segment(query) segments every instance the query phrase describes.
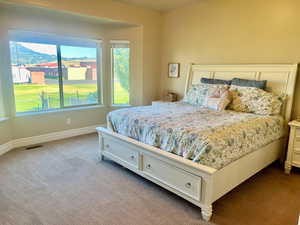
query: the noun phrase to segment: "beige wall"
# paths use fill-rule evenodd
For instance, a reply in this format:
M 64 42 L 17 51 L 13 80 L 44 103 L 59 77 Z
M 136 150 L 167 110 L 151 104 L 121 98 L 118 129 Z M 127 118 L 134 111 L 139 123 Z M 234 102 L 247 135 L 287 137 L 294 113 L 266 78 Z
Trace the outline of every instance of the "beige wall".
M 10 120 L 3 120 L 5 121 L 0 121 L 0 144 L 2 144 L 6 143 L 12 139 L 11 127 Z
M 77 9 L 69 8 L 72 14 L 66 13 L 55 12 L 51 10 L 11 5 L 11 6 L 0 9 L 0 21 L 2 22 L 0 30 L 2 40 L 7 43 L 7 29 L 18 29 L 51 33 L 80 37 L 102 39 L 107 46 L 108 40 L 115 37 L 118 39 L 129 39 L 132 43 L 133 55 L 137 62 L 133 76 L 133 88 L 136 92 L 136 98 L 133 98 L 133 104 L 146 104 L 158 95 L 158 89 L 148 85 L 146 92 L 143 88 L 145 82 L 147 82 L 147 76 L 152 73 L 156 75 L 155 84 L 151 84 L 157 87 L 160 65 L 160 61 L 158 55 L 158 51 L 153 50 L 149 53 L 148 47 L 158 48 L 158 46 L 152 47 L 158 44 L 160 38 L 159 33 L 160 30 L 158 22 L 160 14 L 149 11 L 145 11 L 141 15 L 138 8 L 123 7 L 123 16 L 117 18 L 127 23 L 103 19 L 98 20 L 94 17 L 90 17 L 80 16 L 74 13 L 78 13 Z M 24 116 L 13 116 L 12 112 L 8 113 L 10 117 L 10 121 L 0 122 L 0 144 L 4 143 L 12 139 L 34 136 L 62 130 L 84 127 L 99 124 L 104 124 L 106 114 L 111 109 L 108 104 L 109 83 L 108 82 L 109 74 L 106 62 L 104 62 L 106 66 L 103 77 L 106 82 L 104 89 L 105 95 L 105 106 L 96 108 L 62 112 L 45 113 L 41 114 Z M 6 87 L 5 93 L 11 93 L 9 75 L 9 71 L 5 69 L 0 71 L 1 77 L 6 83 L 4 86 Z M 135 15 L 131 22 L 137 22 L 141 16 L 140 22 L 147 21 L 147 24 L 135 25 L 128 25 L 127 14 Z M 143 32 L 148 33 L 149 41 L 149 46 L 144 47 Z M 99 3 L 91 2 L 86 9 L 99 8 Z M 6 59 L 0 67 L 6 68 L 9 63 L 7 55 L 1 55 Z M 149 58 L 150 68 L 147 63 L 148 70 L 144 69 L 143 62 Z M 66 118 L 71 118 L 72 124 L 67 126 L 66 122 Z M 103 53 L 108 55 L 109 49 L 105 48 Z M 115 11 L 121 10 L 117 4 Z M 13 111 L 13 106 L 5 106 Z M 65 5 L 60 0 L 58 5 Z M 5 96 L 6 100 L 9 100 L 10 96 Z M 106 1 L 106 6 L 109 6 L 109 1 Z M 91 15 L 89 11 L 85 11 L 85 13 Z M 81 11 L 85 7 L 79 7 Z M 97 4 L 94 8 L 92 4 Z M 67 10 L 63 7 L 59 9 Z M 65 4 L 66 7 L 71 4 Z M 100 13 L 99 16 L 105 16 Z M 139 87 L 136 90 L 135 86 Z M 97 13 L 103 11 L 99 10 Z
M 190 63 L 209 63 L 213 64 L 232 63 L 291 63 L 300 62 L 300 53 L 299 49 L 300 41 L 300 30 L 299 21 L 300 1 L 296 0 L 253 0 L 249 1 L 239 0 L 202 0 L 197 3 L 169 12 L 163 16 L 162 41 L 162 57 L 161 94 L 164 94 L 166 90 L 171 90 L 183 94 L 185 82 L 185 64 Z M 178 79 L 171 79 L 167 78 L 167 62 L 181 62 L 181 77 Z M 300 79 L 298 79 L 296 92 L 295 109 L 294 116 L 300 116 Z

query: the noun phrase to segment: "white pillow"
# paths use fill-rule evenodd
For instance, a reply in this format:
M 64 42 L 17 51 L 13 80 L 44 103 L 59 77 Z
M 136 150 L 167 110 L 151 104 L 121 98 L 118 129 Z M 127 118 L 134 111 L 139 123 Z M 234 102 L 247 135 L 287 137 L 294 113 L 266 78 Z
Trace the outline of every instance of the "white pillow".
M 224 111 L 231 101 L 231 96 L 228 90 L 223 88 L 218 88 L 212 95 L 207 97 L 206 106 L 207 108 L 218 111 Z
M 226 85 L 204 84 L 197 84 L 191 86 L 187 93 L 184 97 L 183 102 L 189 103 L 189 104 L 201 106 L 216 110 L 223 110 L 230 103 L 228 90 L 229 87 Z M 229 101 L 227 104 L 228 99 Z
M 230 105 L 229 104 L 229 108 L 235 111 L 242 112 L 253 113 L 263 115 L 273 115 L 280 114 L 281 110 L 285 97 L 286 96 L 278 96 L 258 88 L 252 87 L 245 87 L 232 85 L 230 88 L 230 92 L 232 96 L 232 101 Z

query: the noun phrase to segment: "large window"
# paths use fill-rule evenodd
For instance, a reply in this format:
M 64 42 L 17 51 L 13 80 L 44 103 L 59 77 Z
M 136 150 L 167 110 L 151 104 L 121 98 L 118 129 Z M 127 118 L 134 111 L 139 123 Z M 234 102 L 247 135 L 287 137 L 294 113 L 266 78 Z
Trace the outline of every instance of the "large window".
M 35 34 L 27 32 L 12 32 L 10 36 L 11 38 L 10 44 L 12 77 L 14 88 L 15 104 L 17 113 L 47 111 L 55 109 L 96 104 L 100 104 L 100 82 L 98 74 L 101 60 L 100 61 L 101 47 L 99 41 L 86 40 L 71 38 L 66 38 L 48 35 Z
M 129 102 L 130 96 L 129 97 L 130 89 L 130 49 L 129 42 L 127 41 L 111 41 L 111 53 L 112 75 L 112 89 L 113 89 L 112 93 L 113 97 L 112 98 L 113 104 L 118 105 L 126 105 L 130 104 L 130 100 Z

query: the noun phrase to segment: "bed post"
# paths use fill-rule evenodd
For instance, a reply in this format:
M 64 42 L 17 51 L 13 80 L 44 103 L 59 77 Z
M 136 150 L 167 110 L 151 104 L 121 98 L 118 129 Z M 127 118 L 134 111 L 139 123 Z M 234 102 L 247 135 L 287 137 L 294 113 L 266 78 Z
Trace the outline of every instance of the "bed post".
M 212 204 L 213 186 L 213 175 L 211 175 L 205 178 L 204 179 L 205 185 L 204 189 L 205 195 L 204 193 L 205 198 L 204 200 L 204 204 L 205 205 L 201 206 L 201 211 L 202 217 L 205 221 L 209 221 L 211 218 L 213 211 Z
M 104 149 L 103 136 L 101 132 L 101 131 L 98 130 L 99 146 L 98 159 L 100 163 L 104 158 L 103 154 L 102 153 Z
M 210 221 L 212 214 L 212 206 L 211 204 L 203 207 L 201 207 L 201 211 L 202 217 L 204 220 L 208 222 L 209 221 Z
M 186 71 L 187 71 L 185 89 L 184 95 L 185 94 L 189 91 L 188 90 L 190 85 L 192 81 L 191 80 L 192 75 L 191 77 L 192 69 L 192 64 L 188 64 L 187 67 Z

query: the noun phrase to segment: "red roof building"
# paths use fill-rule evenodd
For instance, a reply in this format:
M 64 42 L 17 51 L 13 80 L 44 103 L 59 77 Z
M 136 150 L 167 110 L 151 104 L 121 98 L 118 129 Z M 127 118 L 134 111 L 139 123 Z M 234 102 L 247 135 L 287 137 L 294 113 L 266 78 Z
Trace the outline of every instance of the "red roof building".
M 39 64 L 36 66 L 45 67 L 50 67 L 48 68 L 58 67 L 58 66 L 57 62 L 50 62 L 46 63 Z

